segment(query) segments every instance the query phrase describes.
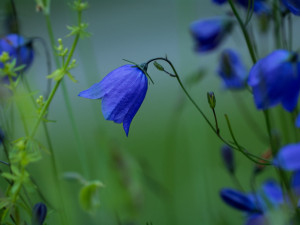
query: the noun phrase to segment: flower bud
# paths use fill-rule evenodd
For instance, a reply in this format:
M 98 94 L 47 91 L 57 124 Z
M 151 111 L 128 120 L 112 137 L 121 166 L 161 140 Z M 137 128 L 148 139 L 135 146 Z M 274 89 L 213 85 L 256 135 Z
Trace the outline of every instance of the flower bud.
M 207 92 L 207 96 L 208 102 L 212 110 L 213 109 L 214 109 L 216 105 L 216 99 L 214 93 L 215 92 Z
M 45 204 L 43 203 L 38 203 L 34 205 L 32 213 L 32 225 L 42 225 L 46 217 L 47 213 L 47 208 Z
M 155 63 L 153 63 L 156 68 L 161 71 L 164 71 L 164 67 L 155 61 L 153 62 Z

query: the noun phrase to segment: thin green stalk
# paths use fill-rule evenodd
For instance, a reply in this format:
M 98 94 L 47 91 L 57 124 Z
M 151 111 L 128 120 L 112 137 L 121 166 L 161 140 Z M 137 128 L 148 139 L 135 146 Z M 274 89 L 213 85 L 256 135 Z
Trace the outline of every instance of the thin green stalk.
M 67 88 L 64 81 L 62 81 L 62 87 L 65 104 L 67 109 L 72 128 L 73 133 L 74 131 L 75 141 L 77 142 L 76 146 L 77 152 L 81 167 L 83 170 L 85 177 L 88 178 L 89 173 L 88 168 L 86 163 L 87 159 L 80 135 L 78 129 L 73 112 L 73 111 L 69 95 L 68 94 Z M 49 19 L 49 15 L 45 15 L 49 37 L 51 41 L 52 48 L 55 52 L 55 40 L 53 31 L 50 18 Z M 56 54 L 54 54 L 55 62 L 57 67 L 60 67 L 60 63 L 58 58 Z M 78 15 L 78 25 L 82 24 L 81 23 L 81 12 L 79 12 Z M 71 59 L 70 56 L 65 63 L 64 61 L 64 65 L 68 65 Z M 79 35 L 76 35 L 74 43 L 76 40 L 76 46 L 79 39 Z
M 147 65 L 152 62 L 156 60 L 161 60 L 167 62 L 171 67 L 174 73 L 175 74 L 172 74 L 166 71 L 163 72 L 165 72 L 169 75 L 176 78 L 180 86 L 184 92 L 185 94 L 195 107 L 205 120 L 213 131 L 219 138 L 222 142 L 234 149 L 238 150 L 242 149 L 245 154 L 247 154 L 248 157 L 251 157 L 252 161 L 255 161 L 256 164 L 266 165 L 270 165 L 271 163 L 267 160 L 254 155 L 247 151 L 246 150 L 246 149 L 240 146 L 235 146 L 230 143 L 224 139 L 218 131 L 214 126 L 209 120 L 201 109 L 198 105 L 190 95 L 184 86 L 175 68 L 171 62 L 166 58 L 159 57 L 157 58 L 152 59 L 145 63 Z M 259 160 L 260 161 L 256 161 L 252 158 L 255 158 Z M 143 72 L 147 73 L 146 71 Z
M 253 159 L 253 158 L 248 155 L 240 146 L 237 141 L 234 135 L 230 122 L 228 117 L 226 113 L 224 116 L 225 116 L 228 128 L 230 132 L 232 138 L 235 144 L 238 148 L 239 151 L 243 154 L 250 160 L 257 164 L 258 162 L 254 160 Z
M 228 0 L 228 1 L 235 16 L 238 21 L 239 24 L 243 34 L 249 51 L 253 64 L 255 64 L 257 60 L 256 59 L 255 52 L 253 47 L 248 33 L 246 27 L 245 27 L 243 22 L 241 18 L 236 9 L 232 0 Z
M 300 212 L 297 205 L 297 202 L 296 202 L 290 187 L 290 185 L 286 176 L 285 172 L 280 168 L 276 169 L 276 170 L 281 181 L 282 181 L 285 188 L 295 210 L 298 219 L 300 222 Z M 264 114 L 266 122 L 267 131 L 269 136 L 270 146 L 271 144 L 271 149 L 273 156 L 274 157 L 277 153 L 278 150 L 276 145 L 273 140 L 271 130 L 271 126 L 269 114 L 268 110 L 264 110 Z

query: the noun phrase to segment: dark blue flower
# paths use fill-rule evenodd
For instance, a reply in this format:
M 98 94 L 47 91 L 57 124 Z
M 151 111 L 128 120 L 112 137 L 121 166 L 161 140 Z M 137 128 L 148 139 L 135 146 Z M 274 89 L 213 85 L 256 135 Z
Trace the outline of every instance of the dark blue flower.
M 264 58 L 258 61 L 252 68 L 249 75 L 248 84 L 252 87 L 254 100 L 255 104 L 258 109 L 267 109 L 281 103 L 284 108 L 288 111 L 293 111 L 297 104 L 300 87 L 300 63 L 298 63 L 297 56 L 296 54 L 285 50 L 276 50 Z
M 234 156 L 232 148 L 227 145 L 223 145 L 221 149 L 221 155 L 226 168 L 227 168 L 228 171 L 232 174 L 234 174 L 235 170 L 235 167 Z
M 225 3 L 226 2 L 228 1 L 226 0 L 212 0 L 213 2 L 220 5 Z
M 215 17 L 213 18 L 205 19 L 196 21 L 191 24 L 190 28 L 192 35 L 195 40 L 196 44 L 196 51 L 201 52 L 206 52 L 212 50 L 218 46 L 221 43 L 231 30 L 233 24 L 233 20 L 231 18 L 227 17 Z
M 283 4 L 294 14 L 299 16 L 300 14 L 300 1 L 298 0 L 282 0 Z
M 38 203 L 34 205 L 32 213 L 32 225 L 43 225 L 45 219 L 47 214 L 47 208 L 45 204 L 43 203 Z
M 300 170 L 298 170 L 294 172 L 291 179 L 291 186 L 295 194 L 299 197 L 300 197 Z
M 248 75 L 247 70 L 236 52 L 230 49 L 227 49 L 222 51 L 220 59 L 219 66 L 217 71 L 219 75 L 223 80 L 224 84 L 225 87 L 231 89 L 240 89 L 245 87 L 245 80 L 247 76 Z
M 140 107 L 145 97 L 147 91 L 148 85 L 148 81 L 147 77 L 143 71 L 136 66 L 132 65 L 124 65 L 114 70 L 104 77 L 103 80 L 95 84 L 88 89 L 79 93 L 79 96 L 91 99 L 102 99 L 102 111 L 105 119 L 114 121 L 116 123 L 123 123 L 123 127 L 127 136 L 128 136 L 129 128 L 132 120 L 135 115 Z
M 220 191 L 220 195 L 224 202 L 231 206 L 232 207 L 239 210 L 251 213 L 259 211 L 254 203 L 251 198 L 244 194 L 236 190 L 228 188 L 224 188 Z
M 31 64 L 33 60 L 34 56 L 34 54 L 32 46 L 32 42 L 30 39 L 29 41 L 25 40 L 25 38 L 17 34 L 8 34 L 0 39 L 0 55 L 3 51 L 7 52 L 12 60 L 15 59 L 16 61 L 16 67 L 20 66 L 21 65 L 25 65 L 25 66 L 22 71 L 25 71 Z M 4 65 L 0 64 L 0 68 Z

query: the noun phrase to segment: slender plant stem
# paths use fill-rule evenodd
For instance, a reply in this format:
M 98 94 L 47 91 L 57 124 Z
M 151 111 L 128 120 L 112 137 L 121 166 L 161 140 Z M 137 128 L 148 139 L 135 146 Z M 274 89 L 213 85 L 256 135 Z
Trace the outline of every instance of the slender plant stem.
M 257 164 L 266 165 L 271 165 L 271 163 L 267 160 L 254 155 L 249 152 L 244 148 L 239 145 L 240 146 L 235 146 L 230 143 L 223 138 L 214 126 L 209 120 L 201 109 L 188 92 L 184 86 L 174 66 L 171 61 L 170 62 L 167 58 L 159 57 L 158 58 L 154 58 L 145 63 L 147 65 L 152 62 L 156 60 L 161 60 L 167 62 L 171 67 L 174 74 L 172 74 L 168 72 L 166 73 L 169 75 L 176 78 L 180 86 L 188 98 L 195 107 L 205 120 L 213 131 L 219 138 L 222 142 L 234 149 L 238 150 L 242 149 L 244 154 L 248 154 L 246 155 L 251 158 L 251 161 L 253 161 Z M 253 158 L 260 160 L 258 161 L 254 160 Z M 147 73 L 146 71 L 143 72 Z
M 240 16 L 237 11 L 233 2 L 233 0 L 228 0 L 228 1 L 235 16 L 239 24 L 243 34 L 249 51 L 253 64 L 255 64 L 257 60 L 256 58 L 254 49 L 252 44 L 247 30 L 243 23 L 243 22 Z
M 80 163 L 81 167 L 86 178 L 88 178 L 89 174 L 88 168 L 86 163 L 87 161 L 87 157 L 85 153 L 86 151 L 84 150 L 82 142 L 77 125 L 73 112 L 73 111 L 70 99 L 64 79 L 61 84 L 65 103 L 68 113 L 72 128 L 73 133 L 74 131 L 75 141 L 77 142 L 76 147 L 77 153 Z M 51 42 L 52 49 L 55 51 L 55 40 L 51 22 L 49 15 L 45 15 L 46 19 L 47 26 L 49 38 L 50 38 Z M 57 67 L 60 67 L 60 63 L 58 58 L 56 54 L 54 54 L 55 62 Z M 81 23 L 81 12 L 79 12 L 78 15 L 78 25 L 82 24 Z M 75 36 L 76 46 L 79 39 L 79 35 Z M 64 62 L 64 65 L 68 64 L 72 58 L 68 58 L 66 62 Z

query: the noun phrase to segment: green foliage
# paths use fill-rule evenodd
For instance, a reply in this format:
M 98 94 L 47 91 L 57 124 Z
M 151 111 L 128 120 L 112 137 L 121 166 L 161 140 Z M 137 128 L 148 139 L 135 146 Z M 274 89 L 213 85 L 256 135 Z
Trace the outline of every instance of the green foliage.
M 100 188 L 104 187 L 103 183 L 99 181 L 95 180 L 96 181 L 91 181 L 86 183 L 81 189 L 79 195 L 79 200 L 82 208 L 87 211 L 91 212 L 97 208 L 100 204 L 98 193 Z

